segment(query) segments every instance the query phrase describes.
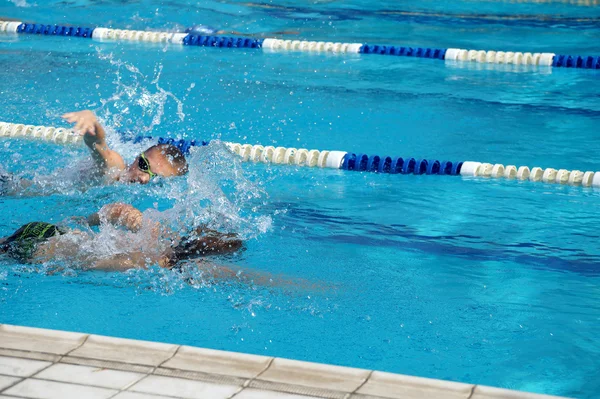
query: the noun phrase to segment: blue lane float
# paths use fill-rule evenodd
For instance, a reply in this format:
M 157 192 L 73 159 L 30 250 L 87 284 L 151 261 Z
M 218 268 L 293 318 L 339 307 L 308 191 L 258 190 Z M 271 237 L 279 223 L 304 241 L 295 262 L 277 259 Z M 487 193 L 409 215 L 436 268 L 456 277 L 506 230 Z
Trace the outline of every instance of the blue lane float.
M 17 28 L 16 33 L 21 33 L 42 35 L 63 36 L 67 36 L 87 38 L 92 38 L 94 28 L 90 28 L 70 26 L 51 25 L 33 24 L 21 23 Z
M 600 69 L 600 56 L 562 55 L 551 53 L 540 53 L 444 48 L 407 47 L 371 44 L 294 40 L 284 40 L 272 38 L 261 39 L 246 37 L 232 37 L 212 35 L 201 35 L 183 32 L 164 32 L 129 30 L 98 27 L 82 27 L 25 23 L 18 21 L 0 21 L 0 32 L 10 33 L 89 38 L 102 41 L 122 41 L 168 43 L 191 46 L 227 48 L 260 49 L 271 52 L 282 51 L 293 51 L 317 53 L 356 54 L 371 54 L 436 59 L 448 62 L 470 62 L 494 64 L 533 65 L 549 67 L 556 67 L 590 69 Z
M 343 170 L 396 174 L 433 175 L 459 175 L 463 162 L 456 162 L 420 159 L 384 156 L 362 154 L 346 153 L 339 168 Z
M 218 47 L 223 48 L 262 48 L 263 39 L 257 39 L 241 37 L 211 36 L 206 36 L 189 34 L 184 37 L 182 44 L 188 46 Z
M 359 52 L 363 54 L 376 54 L 385 55 L 402 56 L 424 58 L 428 58 L 444 60 L 447 49 L 431 48 L 418 48 L 395 46 L 386 46 L 365 44 L 361 47 Z
M 556 55 L 554 56 L 552 66 L 557 67 L 575 68 L 596 69 L 600 69 L 600 57 L 584 56 L 557 55 Z

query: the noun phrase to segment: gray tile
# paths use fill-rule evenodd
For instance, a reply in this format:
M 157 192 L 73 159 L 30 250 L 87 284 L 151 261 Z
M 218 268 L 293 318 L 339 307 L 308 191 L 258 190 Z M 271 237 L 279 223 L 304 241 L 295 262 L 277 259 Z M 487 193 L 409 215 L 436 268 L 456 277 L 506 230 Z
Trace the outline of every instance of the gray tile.
M 91 335 L 83 345 L 69 354 L 72 356 L 102 360 L 116 361 L 141 365 L 157 366 L 171 357 L 179 346 L 167 344 L 110 337 Z
M 113 361 L 90 359 L 70 356 L 66 356 L 60 359 L 60 363 L 77 365 L 88 366 L 92 367 L 125 371 L 138 373 L 147 374 L 151 373 L 155 368 L 151 366 L 144 366 L 133 364 Z
M 0 356 L 0 374 L 21 377 L 28 377 L 34 374 L 40 370 L 52 364 L 51 362 L 42 361 Z
M 12 349 L 0 348 L 0 356 L 21 358 L 26 359 L 46 361 L 53 362 L 60 361 L 61 355 L 52 354 Z
M 92 387 L 34 379 L 28 379 L 17 384 L 4 392 L 4 394 L 30 398 L 41 399 L 107 399 L 119 391 L 100 388 Z
M 210 383 L 169 377 L 156 376 L 152 375 L 145 378 L 129 389 L 131 391 L 162 395 L 188 399 L 203 399 L 207 398 L 216 399 L 227 399 L 241 388 L 236 386 Z
M 102 368 L 65 364 L 56 364 L 34 376 L 37 378 L 94 386 L 117 389 L 122 389 L 143 378 L 144 374 L 113 370 Z
M 15 383 L 21 379 L 17 377 L 6 376 L 0 375 L 0 390 L 2 390 L 14 384 Z
M 286 359 L 275 358 L 271 365 L 264 373 L 260 375 L 259 379 L 266 381 L 333 390 L 347 393 L 352 392 L 360 386 L 366 379 L 371 371 L 359 369 L 306 362 Z
M 248 388 L 244 390 L 235 396 L 235 399 L 320 399 L 319 397 L 299 395 L 271 391 L 255 389 Z
M 153 395 L 145 393 L 127 392 L 121 392 L 113 398 L 111 399 L 173 399 L 173 397 L 170 397 Z
M 474 385 L 445 381 L 374 371 L 367 382 L 356 391 L 359 394 L 371 395 L 385 398 L 402 399 L 415 399 L 441 397 L 452 399 L 466 399 L 470 397 Z
M 331 399 L 347 399 L 348 393 L 346 392 L 311 386 L 307 384 L 303 385 L 281 383 L 265 381 L 255 379 L 248 384 L 247 388 L 251 388 L 265 391 L 282 392 L 303 396 L 309 396 L 326 398 Z
M 248 379 L 219 374 L 212 374 L 200 372 L 175 369 L 164 369 L 159 367 L 151 374 L 168 377 L 188 379 L 224 385 L 232 385 L 242 387 Z
M 223 351 L 201 348 L 182 346 L 174 357 L 163 364 L 161 367 L 192 371 L 196 371 L 214 374 L 220 374 L 245 378 L 254 378 L 265 369 L 271 359 L 270 357 Z

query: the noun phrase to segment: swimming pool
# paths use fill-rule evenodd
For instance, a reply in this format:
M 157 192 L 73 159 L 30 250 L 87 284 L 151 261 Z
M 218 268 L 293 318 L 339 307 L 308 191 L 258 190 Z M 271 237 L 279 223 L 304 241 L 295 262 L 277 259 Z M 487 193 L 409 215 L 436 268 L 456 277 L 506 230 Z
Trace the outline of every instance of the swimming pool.
M 595 340 L 600 332 L 598 220 L 600 193 L 591 189 L 517 181 L 354 173 L 332 170 L 240 164 L 217 144 L 197 151 L 189 178 L 145 186 L 80 187 L 72 183 L 87 155 L 83 149 L 3 139 L 0 164 L 11 172 L 36 174 L 45 193 L 60 189 L 51 195 L 31 198 L 1 197 L 0 236 L 31 220 L 61 221 L 73 215 L 86 215 L 111 200 L 128 201 L 143 209 L 189 206 L 195 217 L 235 229 L 248 238 L 247 251 L 220 261 L 315 283 L 318 288 L 272 289 L 200 281 L 192 287 L 176 274 L 157 270 L 116 274 L 73 271 L 49 275 L 4 259 L 0 274 L 0 322 L 178 343 L 366 368 L 584 398 L 597 397 L 600 347 Z M 472 160 L 598 171 L 596 132 L 600 122 L 599 71 L 448 63 L 412 58 L 263 53 L 239 50 L 88 41 L 53 37 L 0 36 L 0 121 L 60 125 L 59 115 L 78 108 L 94 108 L 113 130 L 154 136 L 207 139 L 453 160 Z M 498 49 L 598 55 L 600 9 L 575 2 L 420 2 L 282 2 L 275 3 L 207 2 L 181 10 L 183 2 L 49 2 L 2 2 L 0 15 L 34 22 L 180 30 L 195 23 L 254 33 L 292 29 L 309 39 L 441 47 Z M 142 148 L 114 141 L 130 160 Z

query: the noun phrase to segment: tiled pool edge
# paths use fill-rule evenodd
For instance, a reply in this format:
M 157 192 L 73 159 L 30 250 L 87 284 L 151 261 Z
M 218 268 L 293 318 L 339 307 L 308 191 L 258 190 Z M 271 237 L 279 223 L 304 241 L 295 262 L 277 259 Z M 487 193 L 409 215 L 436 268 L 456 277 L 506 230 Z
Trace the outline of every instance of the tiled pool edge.
M 550 399 L 555 397 L 461 383 L 314 363 L 278 358 L 151 342 L 108 337 L 95 335 L 0 324 L 0 356 L 48 361 L 52 363 L 30 376 L 23 377 L 6 387 L 0 389 L 0 396 L 15 386 L 56 364 L 72 364 L 140 373 L 149 376 L 175 377 L 191 380 L 239 387 L 229 398 L 236 398 L 243 390 L 252 389 L 334 399 L 421 398 L 508 399 L 520 398 L 529 399 Z M 128 391 L 133 383 L 115 394 Z

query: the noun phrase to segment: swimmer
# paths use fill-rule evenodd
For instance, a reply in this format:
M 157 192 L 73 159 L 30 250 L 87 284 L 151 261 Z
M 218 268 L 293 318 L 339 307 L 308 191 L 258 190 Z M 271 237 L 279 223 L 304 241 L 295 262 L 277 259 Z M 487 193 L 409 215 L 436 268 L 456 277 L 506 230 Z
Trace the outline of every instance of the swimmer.
M 106 133 L 93 112 L 88 110 L 66 113 L 62 117 L 67 121 L 75 124 L 74 131 L 82 136 L 86 145 L 90 149 L 95 169 L 91 174 L 86 174 L 87 180 L 98 180 L 119 181 L 129 183 L 147 184 L 154 178 L 158 176 L 166 178 L 184 175 L 188 172 L 188 165 L 184 155 L 178 147 L 168 144 L 161 144 L 152 146 L 139 154 L 129 166 L 126 165 L 121 155 L 107 146 L 106 139 Z M 35 186 L 35 181 L 16 177 L 0 168 L 0 196 L 5 195 L 25 194 L 27 190 Z M 36 195 L 34 189 L 32 195 Z
M 85 110 L 64 114 L 62 117 L 69 122 L 75 124 L 74 131 L 82 135 L 85 143 L 91 151 L 92 156 L 99 174 L 107 177 L 112 180 L 116 180 L 131 183 L 147 184 L 150 180 L 157 176 L 166 177 L 180 176 L 186 174 L 188 170 L 187 162 L 181 150 L 175 146 L 167 144 L 161 144 L 153 146 L 140 153 L 130 165 L 126 166 L 121 155 L 109 148 L 106 142 L 104 129 L 92 111 Z
M 158 223 L 144 219 L 142 212 L 130 205 L 122 203 L 114 203 L 103 206 L 100 211 L 87 217 L 87 225 L 94 226 L 109 224 L 133 232 L 139 232 L 144 226 L 149 227 L 149 247 L 155 248 L 168 247 L 162 251 L 132 251 L 118 256 L 123 259 L 90 259 L 90 254 L 83 254 L 79 249 L 81 239 L 91 233 L 43 222 L 31 222 L 22 226 L 8 237 L 0 238 L 0 252 L 5 254 L 22 263 L 41 263 L 56 259 L 71 259 L 92 265 L 91 268 L 107 270 L 112 269 L 123 269 L 135 267 L 146 267 L 154 263 L 166 268 L 172 268 L 178 261 L 195 257 L 234 252 L 242 248 L 243 242 L 233 233 L 224 234 L 204 227 L 197 227 L 189 236 L 183 237 Z
M 30 264 L 39 264 L 55 260 L 62 261 L 80 268 L 83 264 L 86 270 L 111 271 L 125 271 L 131 269 L 144 269 L 154 265 L 182 272 L 186 263 L 202 271 L 202 277 L 216 280 L 234 280 L 261 286 L 289 285 L 309 287 L 313 285 L 305 282 L 279 279 L 264 273 L 218 265 L 201 258 L 212 255 L 233 253 L 243 248 L 243 242 L 235 233 L 221 233 L 202 226 L 193 230 L 190 235 L 183 237 L 158 223 L 145 219 L 142 212 L 130 205 L 122 203 L 105 205 L 99 212 L 86 217 L 90 226 L 109 224 L 133 232 L 138 232 L 144 227 L 150 231 L 148 239 L 149 247 L 163 247 L 167 244 L 167 249 L 159 251 L 133 249 L 127 252 L 109 256 L 92 255 L 81 250 L 82 242 L 91 240 L 93 233 L 70 229 L 45 222 L 31 222 L 22 226 L 11 235 L 0 239 L 0 254 L 4 254 L 21 263 Z

